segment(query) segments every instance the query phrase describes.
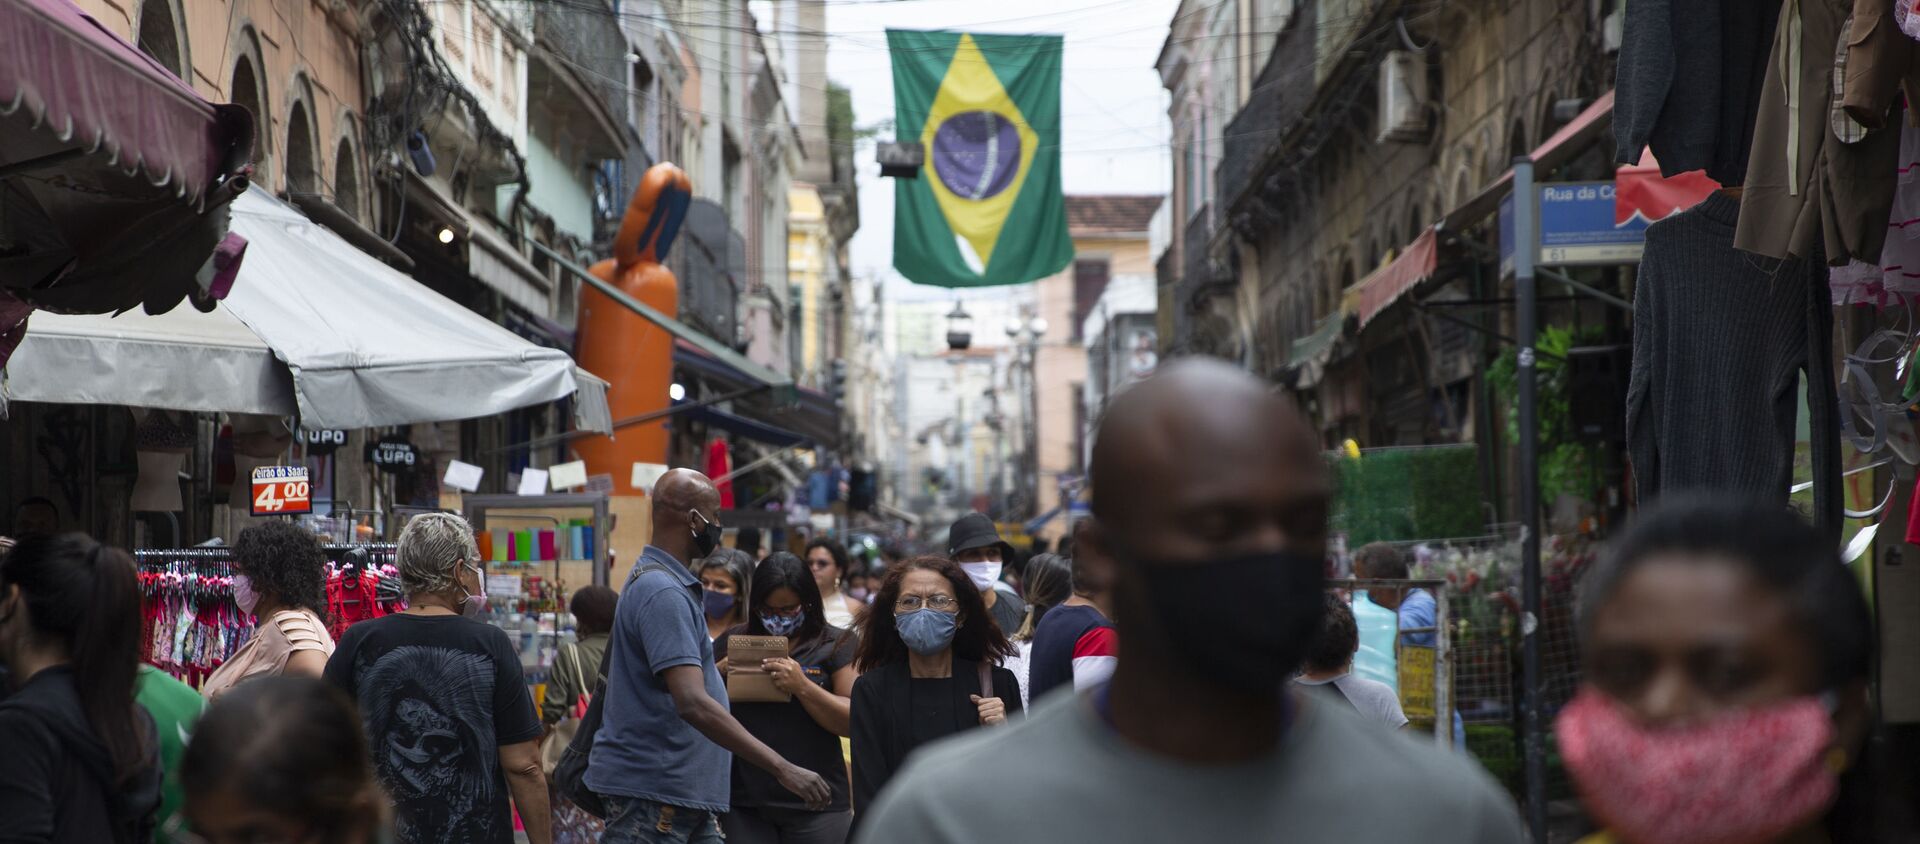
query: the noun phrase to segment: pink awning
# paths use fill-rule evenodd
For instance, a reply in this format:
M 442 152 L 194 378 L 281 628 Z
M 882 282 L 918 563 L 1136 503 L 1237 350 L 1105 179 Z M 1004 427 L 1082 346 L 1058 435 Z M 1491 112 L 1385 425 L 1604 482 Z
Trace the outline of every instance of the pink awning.
M 226 203 L 245 189 L 253 139 L 252 117 L 242 106 L 210 104 L 177 77 L 65 0 L 0 0 L 0 169 L 15 191 L 0 222 L 0 239 L 17 247 L 0 259 L 0 287 L 36 308 L 73 313 L 115 312 L 136 307 L 158 314 L 195 295 L 206 308 L 216 297 L 198 276 L 224 242 L 226 259 L 215 270 L 228 278 L 238 265 L 239 244 L 228 238 Z
M 245 149 L 235 162 L 235 145 L 243 141 L 251 147 L 251 120 L 243 108 L 212 105 L 164 67 L 112 33 L 67 0 L 0 0 L 0 115 L 15 116 L 23 107 L 29 119 L 62 145 L 100 155 L 127 175 L 143 174 L 153 186 L 171 189 L 177 196 L 197 204 L 218 179 L 246 165 Z M 8 154 L 9 164 L 20 159 Z
M 1615 91 L 1609 89 L 1567 124 L 1529 153 L 1529 158 L 1534 162 L 1537 176 L 1553 170 L 1585 150 L 1590 142 L 1610 128 Z M 1441 226 L 1450 231 L 1458 231 L 1479 221 L 1495 211 L 1503 198 L 1511 192 L 1513 173 L 1510 167 L 1498 178 L 1444 217 Z
M 1433 273 L 1437 265 L 1438 256 L 1436 231 L 1430 227 L 1425 230 L 1394 260 L 1370 274 L 1355 285 L 1348 295 L 1361 327 L 1365 327 L 1371 320 L 1408 290 Z

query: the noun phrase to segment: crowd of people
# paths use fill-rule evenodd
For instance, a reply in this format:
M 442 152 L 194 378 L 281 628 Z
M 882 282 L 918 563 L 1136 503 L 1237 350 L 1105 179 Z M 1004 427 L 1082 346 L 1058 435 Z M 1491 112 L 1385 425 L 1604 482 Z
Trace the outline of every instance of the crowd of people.
M 652 487 L 652 539 L 616 589 L 581 588 L 570 599 L 578 638 L 563 647 L 536 702 L 508 634 L 482 621 L 485 579 L 472 529 L 456 515 L 419 514 L 404 527 L 395 557 L 408 608 L 328 635 L 316 540 L 281 522 L 248 529 L 235 545 L 236 600 L 259 619 L 253 637 L 198 692 L 139 665 L 140 595 L 129 555 L 80 534 L 28 530 L 0 559 L 0 749 L 0 841 L 411 842 L 631 842 L 1327 841 L 1518 842 L 1526 839 L 1512 799 L 1468 756 L 1409 733 L 1395 691 L 1351 673 L 1359 638 L 1347 596 L 1325 580 L 1330 479 L 1313 433 L 1287 400 L 1227 365 L 1183 360 L 1118 396 L 1099 427 L 1091 459 L 1092 516 L 1079 524 L 1070 556 L 1036 555 L 1008 585 L 1012 550 L 983 515 L 960 519 L 941 553 L 909 557 L 871 574 L 831 539 L 814 540 L 801 555 L 723 548 L 719 493 L 702 474 L 671 470 Z M 1743 499 L 1674 499 L 1643 513 L 1587 578 L 1578 615 L 1586 684 L 1556 720 L 1558 747 L 1601 838 L 1635 844 L 1911 840 L 1910 802 L 1879 757 L 1868 687 L 1874 644 L 1866 605 L 1832 546 L 1804 522 Z M 1432 595 L 1380 587 L 1370 599 L 1399 613 L 1403 642 L 1435 635 Z M 1405 579 L 1404 558 L 1364 548 L 1355 566 L 1361 578 Z

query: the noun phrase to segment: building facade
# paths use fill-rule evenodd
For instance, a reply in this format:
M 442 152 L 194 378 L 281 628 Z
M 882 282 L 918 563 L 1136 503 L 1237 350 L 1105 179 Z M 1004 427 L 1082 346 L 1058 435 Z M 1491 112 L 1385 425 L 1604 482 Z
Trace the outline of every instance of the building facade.
M 1083 330 L 1109 286 L 1119 279 L 1129 287 L 1154 277 L 1149 234 L 1153 217 L 1164 198 L 1157 195 L 1068 195 L 1065 204 L 1076 257 L 1070 268 L 1035 283 L 1034 313 L 1044 321 L 1047 330 L 1033 341 L 1030 387 L 1033 412 L 1031 440 L 1033 455 L 1030 473 L 1024 481 L 1033 494 L 1034 511 L 1029 518 L 1049 517 L 1029 533 L 1051 543 L 1069 532 L 1074 500 L 1083 492 L 1090 421 L 1087 415 L 1088 350 Z

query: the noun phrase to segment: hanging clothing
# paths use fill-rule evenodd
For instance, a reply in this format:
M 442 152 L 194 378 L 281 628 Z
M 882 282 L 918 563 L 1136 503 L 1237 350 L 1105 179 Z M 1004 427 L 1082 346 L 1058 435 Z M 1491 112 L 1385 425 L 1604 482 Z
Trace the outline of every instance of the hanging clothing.
M 1884 307 L 1902 296 L 1911 299 L 1920 297 L 1920 130 L 1909 123 L 1901 127 L 1901 144 L 1891 212 L 1884 246 L 1877 264 L 1857 260 L 1831 270 L 1830 283 L 1834 304 L 1870 304 Z
M 329 574 L 325 587 L 328 613 L 331 620 L 327 629 L 332 639 L 338 640 L 350 626 L 358 622 L 387 615 L 389 609 L 376 598 L 382 578 L 378 573 L 361 571 L 350 577 L 337 570 Z
M 1649 226 L 1634 301 L 1635 319 L 1627 404 L 1627 437 L 1638 502 L 1643 506 L 1664 493 L 1688 489 L 1743 490 L 1785 504 L 1793 478 L 1799 379 L 1806 372 L 1814 478 L 1815 523 L 1838 539 L 1842 501 L 1838 402 L 1831 357 L 1832 314 L 1825 270 L 1818 258 L 1782 261 L 1757 258 L 1734 250 L 1735 221 L 1742 218 L 1740 202 L 1716 192 L 1697 206 Z
M 1920 77 L 1916 77 L 1920 48 L 1899 28 L 1894 9 L 1903 0 L 1854 0 L 1845 49 L 1846 55 L 1842 100 L 1844 110 L 1854 121 L 1872 130 L 1887 127 L 1889 114 L 1904 81 L 1910 96 L 1920 89 Z
M 1781 0 L 1635 0 L 1627 6 L 1616 72 L 1614 122 L 1617 163 L 1637 164 L 1648 147 L 1660 162 L 1663 177 L 1704 169 L 1709 177 L 1724 186 L 1740 185 L 1747 173 L 1749 151 Z
M 270 617 L 260 619 L 254 633 L 240 649 L 208 678 L 201 691 L 210 702 L 245 680 L 257 676 L 276 676 L 281 674 L 292 654 L 299 651 L 316 651 L 329 658 L 336 646 L 321 619 L 310 610 L 301 608 L 277 611 Z
M 1908 55 L 1896 51 L 1894 38 L 1877 38 L 1857 52 L 1849 49 L 1850 13 L 1856 0 L 1787 0 L 1782 7 L 1754 134 L 1734 244 L 1742 250 L 1774 258 L 1804 258 L 1817 253 L 1838 266 L 1854 258 L 1877 261 L 1884 243 L 1893 185 L 1889 177 L 1898 155 L 1899 131 L 1863 126 L 1844 107 L 1843 89 L 1849 74 L 1878 80 L 1881 63 L 1903 63 Z

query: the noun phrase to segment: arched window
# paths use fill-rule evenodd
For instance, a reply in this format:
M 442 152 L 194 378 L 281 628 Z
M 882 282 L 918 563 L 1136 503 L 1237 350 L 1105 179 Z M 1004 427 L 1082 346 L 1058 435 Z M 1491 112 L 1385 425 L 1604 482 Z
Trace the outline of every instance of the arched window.
M 305 102 L 296 102 L 288 116 L 288 136 L 286 146 L 286 185 L 289 193 L 317 193 L 319 186 L 317 159 L 314 146 L 312 125 Z
M 159 63 L 180 78 L 185 79 L 187 75 L 185 53 L 179 40 L 180 36 L 170 0 L 148 0 L 140 6 L 135 29 L 138 49 Z
M 343 137 L 338 146 L 334 168 L 334 204 L 352 217 L 359 218 L 362 209 L 356 164 L 356 158 L 351 141 Z
M 254 64 L 250 57 L 243 56 L 236 62 L 229 88 L 231 101 L 246 108 L 251 112 L 254 122 L 254 147 L 252 159 L 257 171 L 266 162 L 266 139 L 270 133 L 269 114 Z

